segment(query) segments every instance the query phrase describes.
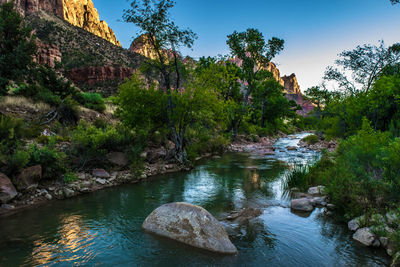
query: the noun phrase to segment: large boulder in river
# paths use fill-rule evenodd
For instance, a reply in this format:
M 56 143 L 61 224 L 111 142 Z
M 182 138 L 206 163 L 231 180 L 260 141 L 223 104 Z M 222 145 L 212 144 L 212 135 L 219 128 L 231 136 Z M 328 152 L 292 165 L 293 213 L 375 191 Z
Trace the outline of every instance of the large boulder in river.
M 186 203 L 172 203 L 163 205 L 152 212 L 145 220 L 142 227 L 147 232 L 172 239 L 198 248 L 214 252 L 226 254 L 237 254 L 237 249 L 231 242 L 226 232 L 219 222 L 207 211 L 201 207 Z
M 0 203 L 6 203 L 11 200 L 16 196 L 17 196 L 17 192 L 14 186 L 10 180 L 5 174 L 1 173 L 0 174 Z

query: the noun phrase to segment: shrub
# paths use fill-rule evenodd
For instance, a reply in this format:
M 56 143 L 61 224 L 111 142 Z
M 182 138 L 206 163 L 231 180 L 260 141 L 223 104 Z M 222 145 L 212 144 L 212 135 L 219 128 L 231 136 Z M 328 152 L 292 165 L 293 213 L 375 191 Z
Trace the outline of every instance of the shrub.
M 307 187 L 308 186 L 307 177 L 308 170 L 307 166 L 300 165 L 296 165 L 292 171 L 287 174 L 286 173 L 284 187 L 286 190 L 290 190 L 292 188 L 297 188 L 304 191 Z
M 97 110 L 95 111 L 101 112 L 105 111 L 106 108 L 104 99 L 103 99 L 101 95 L 97 93 L 81 93 L 79 99 L 80 97 L 80 101 L 79 102 L 86 107 L 90 109 Z
M 59 177 L 66 172 L 67 168 L 66 159 L 66 154 L 58 151 L 51 147 L 46 145 L 47 146 L 40 147 L 36 144 L 33 144 L 28 147 L 29 161 L 29 165 L 32 166 L 37 165 L 41 165 L 43 170 L 43 178 L 48 179 L 55 179 Z
M 111 151 L 122 151 L 129 150 L 131 146 L 135 144 L 135 134 L 121 125 L 113 126 L 107 126 L 104 128 L 98 128 L 93 125 L 89 125 L 85 123 L 80 123 L 72 135 L 73 154 L 78 157 L 81 164 L 84 164 L 92 162 L 101 161 L 104 157 L 104 155 Z
M 59 114 L 59 120 L 62 124 L 66 125 L 71 124 L 76 125 L 78 122 L 80 117 L 79 114 L 79 108 L 78 104 L 75 100 L 70 97 L 66 97 L 58 107 L 57 110 Z
M 76 174 L 71 172 L 72 171 L 68 171 L 64 174 L 63 178 L 64 182 L 68 184 L 73 182 L 77 180 L 78 178 Z
M 313 134 L 314 135 L 310 135 L 302 139 L 305 142 L 310 145 L 317 143 L 319 141 L 319 137 L 318 136 Z
M 326 159 L 329 157 L 322 157 L 321 161 L 311 168 L 307 174 L 307 178 L 310 183 L 317 181 L 325 185 L 332 202 L 343 212 L 346 218 L 351 218 L 368 212 L 374 209 L 378 210 L 383 210 L 390 205 L 394 206 L 400 204 L 400 180 L 398 174 L 398 166 L 400 166 L 400 141 L 391 139 L 389 133 L 382 133 L 378 131 L 373 131 L 367 120 L 364 120 L 362 129 L 355 135 L 341 142 L 337 151 L 334 155 L 334 161 Z

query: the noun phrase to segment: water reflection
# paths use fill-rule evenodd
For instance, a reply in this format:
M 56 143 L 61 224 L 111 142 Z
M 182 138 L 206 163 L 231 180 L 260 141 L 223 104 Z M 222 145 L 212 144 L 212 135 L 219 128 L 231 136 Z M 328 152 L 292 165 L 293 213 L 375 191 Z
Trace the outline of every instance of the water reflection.
M 81 216 L 77 215 L 62 216 L 60 223 L 60 227 L 55 235 L 54 234 L 55 239 L 46 242 L 45 238 L 38 239 L 33 242 L 34 247 L 32 253 L 31 260 L 34 265 L 45 265 L 52 262 L 54 263 L 69 262 L 79 262 L 80 264 L 84 264 L 94 258 L 95 254 L 90 248 L 93 242 L 97 236 L 97 232 L 91 230 L 85 226 Z M 59 251 L 63 251 L 63 255 L 58 254 Z

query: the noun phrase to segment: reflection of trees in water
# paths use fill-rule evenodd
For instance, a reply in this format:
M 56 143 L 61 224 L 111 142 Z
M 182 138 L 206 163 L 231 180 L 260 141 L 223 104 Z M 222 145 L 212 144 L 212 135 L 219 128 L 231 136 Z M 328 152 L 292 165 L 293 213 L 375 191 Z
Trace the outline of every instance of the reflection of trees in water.
M 235 243 L 240 243 L 240 246 L 243 246 L 252 248 L 257 246 L 255 243 L 261 242 L 264 246 L 264 244 L 270 248 L 274 248 L 278 240 L 276 235 L 269 231 L 269 229 L 265 226 L 263 221 L 259 218 L 255 218 L 250 220 L 246 223 L 237 227 L 235 230 L 237 233 L 237 235 L 231 237 Z
M 380 263 L 385 266 L 390 261 L 382 262 L 386 255 L 383 250 L 381 251 L 376 249 L 363 246 L 352 240 L 352 232 L 347 229 L 345 224 L 337 219 L 327 216 L 322 213 L 320 213 L 315 216 L 315 220 L 319 222 L 321 236 L 325 242 L 333 243 L 334 245 L 335 255 L 338 265 L 347 266 L 371 266 L 371 259 L 373 259 L 376 264 Z

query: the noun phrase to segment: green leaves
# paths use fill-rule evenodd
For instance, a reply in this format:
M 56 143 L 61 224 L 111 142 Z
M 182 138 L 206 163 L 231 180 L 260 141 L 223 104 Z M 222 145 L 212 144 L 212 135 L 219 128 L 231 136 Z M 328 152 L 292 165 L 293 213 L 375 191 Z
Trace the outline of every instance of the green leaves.
M 23 81 L 29 72 L 29 70 L 33 65 L 32 59 L 37 48 L 35 43 L 35 39 L 31 34 L 31 29 L 25 25 L 22 17 L 18 14 L 14 8 L 14 2 L 5 2 L 0 7 L 0 96 L 8 93 L 6 88 L 10 80 L 17 81 Z

